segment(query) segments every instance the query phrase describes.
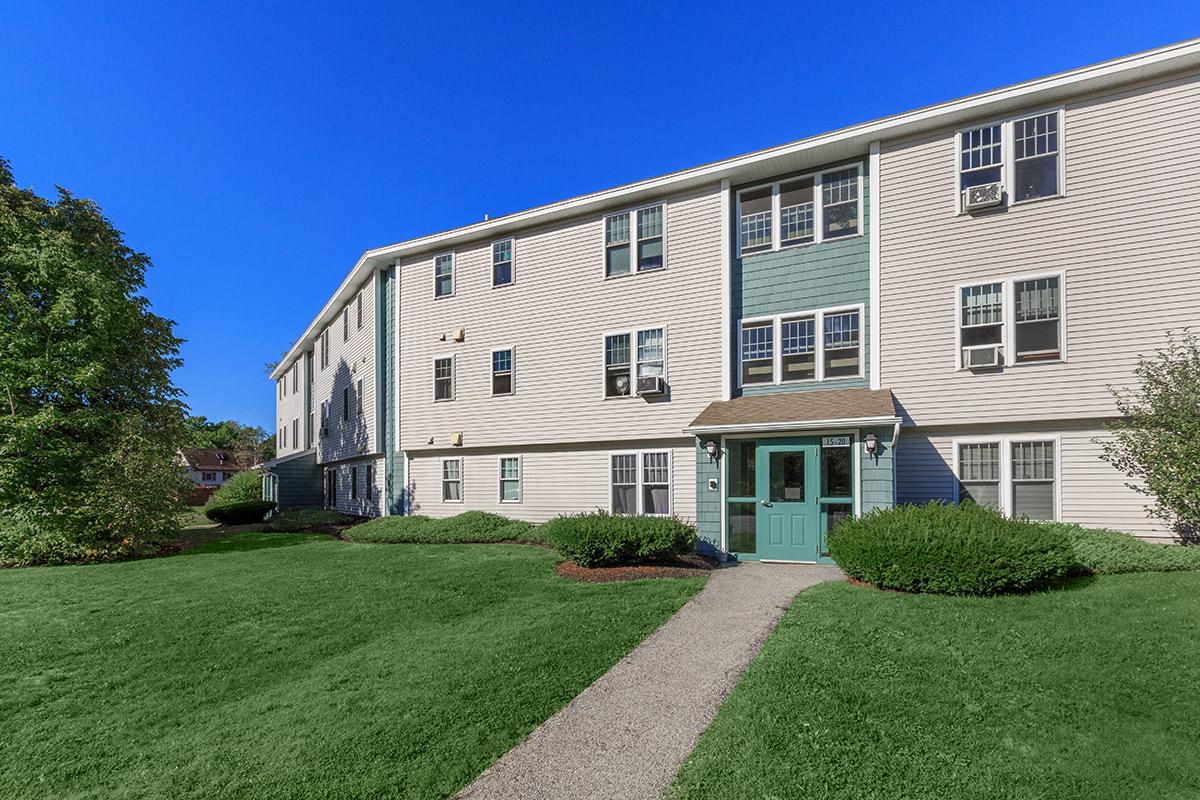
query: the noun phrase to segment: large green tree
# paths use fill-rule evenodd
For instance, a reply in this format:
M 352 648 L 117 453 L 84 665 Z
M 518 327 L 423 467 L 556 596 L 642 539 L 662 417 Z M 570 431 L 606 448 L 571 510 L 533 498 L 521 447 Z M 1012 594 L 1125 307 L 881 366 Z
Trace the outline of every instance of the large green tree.
M 241 455 L 264 461 L 273 458 L 275 454 L 275 443 L 273 435 L 268 435 L 262 427 L 242 424 L 234 420 L 211 422 L 204 416 L 189 416 L 185 422 L 188 446 L 207 448 L 225 448 Z
M 151 546 L 174 527 L 181 477 L 175 454 L 183 439 L 184 407 L 170 374 L 180 363 L 172 322 L 153 313 L 142 291 L 150 258 L 129 248 L 96 203 L 59 188 L 53 200 L 17 186 L 8 163 L 0 158 L 0 563 L 51 561 L 120 556 Z

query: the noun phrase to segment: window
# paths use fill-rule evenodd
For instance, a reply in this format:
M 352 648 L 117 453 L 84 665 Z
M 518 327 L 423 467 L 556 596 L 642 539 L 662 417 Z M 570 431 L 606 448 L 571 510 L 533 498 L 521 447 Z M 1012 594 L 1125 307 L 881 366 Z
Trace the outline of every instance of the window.
M 626 515 L 644 514 L 665 516 L 670 514 L 670 451 L 653 451 L 638 453 L 616 453 L 610 455 L 610 483 L 611 513 Z
M 322 332 L 321 339 L 320 354 L 321 368 L 324 369 L 329 365 L 329 352 L 328 327 Z
M 348 341 L 349 335 L 349 306 L 347 305 L 343 310 L 342 318 L 343 336 L 343 340 L 344 342 Z
M 513 349 L 492 351 L 492 395 L 507 395 L 513 393 Z
M 492 283 L 493 287 L 508 285 L 513 282 L 513 239 L 507 239 L 492 244 Z
M 324 400 L 321 404 L 321 434 L 324 435 L 328 432 L 329 422 L 329 400 Z
M 326 469 L 325 478 L 325 502 L 327 507 L 332 508 L 336 507 L 337 503 L 337 472 L 336 468 Z
M 738 254 L 752 254 L 861 234 L 862 203 L 861 190 L 861 165 L 856 164 L 839 169 L 806 175 L 739 191 L 737 195 L 738 209 Z
M 356 466 L 352 466 L 350 472 L 350 499 L 354 500 L 358 500 L 358 469 Z
M 361 416 L 364 414 L 364 402 L 363 379 L 358 379 L 356 386 L 356 406 L 358 415 Z
M 634 389 L 634 377 L 666 377 L 666 337 L 665 328 L 650 328 L 631 332 L 605 335 L 605 397 L 615 397 L 630 396 Z M 636 351 L 632 350 L 636 342 Z
M 360 290 L 356 297 L 356 317 L 357 329 L 361 330 L 363 326 L 363 292 L 366 290 Z
M 286 449 L 288 445 L 287 433 L 288 433 L 286 425 L 284 425 L 280 430 L 280 444 L 281 448 Z
M 454 292 L 454 253 L 436 256 L 434 265 L 435 279 L 435 297 L 452 296 Z
M 298 361 L 293 363 L 292 370 L 292 393 L 299 392 L 299 386 L 300 362 Z
M 503 503 L 515 503 L 521 501 L 521 481 L 520 458 L 516 457 L 502 457 L 499 461 L 499 501 Z
M 365 483 L 364 487 L 366 500 L 370 501 L 374 499 L 374 467 L 371 463 L 365 466 Z
M 434 401 L 454 400 L 454 369 L 452 356 L 434 359 Z
M 296 448 L 300 448 L 299 425 L 299 418 L 293 418 L 292 423 L 291 435 L 292 447 Z
M 1009 516 L 1034 520 L 1054 520 L 1058 517 L 1056 452 L 1059 444 L 1056 439 L 1001 438 L 955 442 L 955 462 L 959 502 L 968 501 L 996 508 Z
M 349 387 L 345 387 L 343 390 L 343 406 L 342 421 L 348 421 L 350 414 L 351 396 Z
M 277 399 L 282 399 L 284 396 L 284 379 L 280 378 L 282 379 L 277 380 Z
M 960 211 L 962 193 L 970 187 L 985 184 L 998 183 L 1005 187 L 1010 204 L 1061 194 L 1061 137 L 1062 111 L 1053 111 L 997 123 L 992 123 L 958 133 Z
M 443 459 L 442 464 L 442 502 L 462 502 L 463 498 L 462 491 L 462 464 L 461 459 Z
M 665 207 L 660 204 L 639 209 L 635 212 L 623 212 L 605 217 L 605 276 L 610 277 L 628 274 L 636 268 L 637 272 L 654 271 L 665 267 Z M 631 256 L 631 244 L 636 246 L 636 261 Z M 631 226 L 635 226 L 633 240 L 631 243 Z
M 213 472 L 203 472 L 202 475 L 202 481 L 207 482 L 214 482 L 216 479 L 216 474 Z
M 862 307 L 847 309 L 831 309 L 744 320 L 741 325 L 740 372 L 742 386 L 770 385 L 794 382 L 859 377 L 863 376 Z
M 974 365 L 986 366 L 1061 361 L 1063 357 L 1064 321 L 1062 311 L 1062 274 L 1037 277 L 1026 277 L 964 286 L 958 289 L 958 321 L 959 368 L 966 369 Z M 1000 347 L 1001 353 L 993 360 L 988 351 Z M 1012 296 L 1011 308 L 1007 299 Z

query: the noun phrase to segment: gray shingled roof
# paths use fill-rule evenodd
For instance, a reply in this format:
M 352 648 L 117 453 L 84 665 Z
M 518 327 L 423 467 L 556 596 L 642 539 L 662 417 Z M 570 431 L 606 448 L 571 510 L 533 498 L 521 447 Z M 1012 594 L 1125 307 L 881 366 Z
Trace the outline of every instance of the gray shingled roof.
M 785 392 L 741 397 L 709 404 L 691 424 L 688 430 L 734 426 L 778 426 L 786 424 L 844 420 L 896 418 L 897 414 L 892 393 L 887 389 L 854 388 L 850 389 Z

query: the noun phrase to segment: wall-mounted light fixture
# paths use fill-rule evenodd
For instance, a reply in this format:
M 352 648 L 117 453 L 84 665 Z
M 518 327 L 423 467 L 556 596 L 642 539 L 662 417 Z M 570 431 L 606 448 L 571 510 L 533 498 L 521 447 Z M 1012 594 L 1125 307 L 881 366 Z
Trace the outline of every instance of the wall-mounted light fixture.
M 705 443 L 704 448 L 711 461 L 716 461 L 718 450 L 718 446 L 715 441 L 710 440 Z
M 868 433 L 863 441 L 866 453 L 871 456 L 875 456 L 878 450 L 879 442 L 878 438 L 872 433 Z

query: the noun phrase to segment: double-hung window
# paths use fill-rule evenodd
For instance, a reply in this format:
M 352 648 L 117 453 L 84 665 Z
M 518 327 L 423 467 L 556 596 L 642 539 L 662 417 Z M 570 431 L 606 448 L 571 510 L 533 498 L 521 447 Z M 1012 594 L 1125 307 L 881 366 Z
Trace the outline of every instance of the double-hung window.
M 291 436 L 292 448 L 299 448 L 301 445 L 299 434 L 299 417 L 292 419 Z
M 299 391 L 300 361 L 293 362 L 292 371 L 292 390 L 294 394 Z
M 454 253 L 449 253 L 436 256 L 434 263 L 435 283 L 435 298 L 439 297 L 450 296 L 454 295 Z
M 286 424 L 281 428 L 281 441 L 280 443 L 282 448 L 285 449 L 288 447 L 288 430 Z
M 664 516 L 671 514 L 670 467 L 670 451 L 648 451 L 629 453 L 615 453 L 610 455 L 610 494 L 611 510 L 613 514 L 629 515 L 642 514 Z
M 360 290 L 356 297 L 356 319 L 357 329 L 361 330 L 363 326 L 363 292 L 366 290 Z
M 499 503 L 517 503 L 521 501 L 521 466 L 519 457 L 500 457 L 499 462 Z
M 1011 514 L 1016 517 L 1024 517 L 1037 520 L 1050 520 L 1055 518 L 1055 488 L 1056 474 L 1054 441 L 1011 441 L 1012 455 L 1011 480 L 1012 488 Z
M 442 459 L 442 502 L 463 502 L 462 481 L 462 459 Z
M 329 331 L 327 327 L 323 331 L 321 336 L 320 353 L 321 368 L 324 369 L 329 365 Z
M 364 397 L 363 380 L 359 379 L 356 384 L 356 404 L 357 414 L 361 417 L 364 413 Z
M 343 390 L 342 417 L 342 421 L 348 421 L 350 416 L 351 396 L 350 387 L 344 387 Z
M 365 476 L 364 487 L 366 500 L 370 501 L 374 499 L 374 467 L 371 463 L 365 466 Z
M 514 388 L 514 353 L 513 349 L 496 350 L 492 351 L 492 378 L 491 391 L 493 396 L 513 394 Z
M 444 357 L 434 359 L 434 401 L 446 401 L 454 399 L 454 357 Z
M 1045 520 L 1057 520 L 1057 439 L 1050 439 L 1001 437 L 993 440 L 986 439 L 955 442 L 955 453 L 959 502 L 969 500 L 978 504 L 995 508 L 1012 517 Z
M 325 435 L 328 431 L 329 425 L 329 400 L 324 400 L 321 404 L 320 414 L 321 424 L 321 435 Z
M 493 287 L 508 285 L 513 282 L 513 238 L 492 243 L 492 283 Z
M 630 332 L 606 335 L 604 344 L 605 358 L 605 397 L 616 397 L 629 396 L 635 391 L 635 378 L 661 377 L 665 380 L 667 373 L 666 328 L 648 328 Z
M 277 399 L 282 399 L 284 396 L 285 384 L 285 380 L 281 378 L 277 382 Z
M 960 444 L 958 450 L 958 471 L 960 491 L 959 496 L 960 500 L 970 500 L 978 505 L 998 508 L 1000 503 L 1000 444 L 996 442 L 976 442 Z
M 1062 295 L 1063 275 L 1052 275 L 999 280 L 963 286 L 958 289 L 958 329 L 959 367 L 963 369 L 1063 360 L 1064 321 Z
M 628 274 L 635 270 L 640 273 L 665 268 L 665 205 L 658 204 L 633 211 L 622 212 L 605 217 L 605 276 L 610 277 Z
M 861 165 L 855 165 L 802 176 L 741 190 L 737 193 L 738 213 L 738 254 L 745 255 L 835 239 L 860 234 L 863 210 Z
M 959 211 L 966 211 L 962 199 L 967 189 L 974 186 L 997 183 L 1003 187 L 1009 204 L 1060 195 L 1062 191 L 1062 110 L 1056 110 L 963 130 L 958 132 Z
M 344 342 L 348 341 L 349 335 L 349 304 L 343 310 L 342 318 L 343 338 Z
M 791 382 L 861 377 L 863 373 L 862 307 L 817 310 L 741 321 L 740 372 L 742 386 L 781 384 Z
M 357 466 L 352 466 L 350 472 L 350 499 L 354 500 L 358 500 L 358 470 Z

